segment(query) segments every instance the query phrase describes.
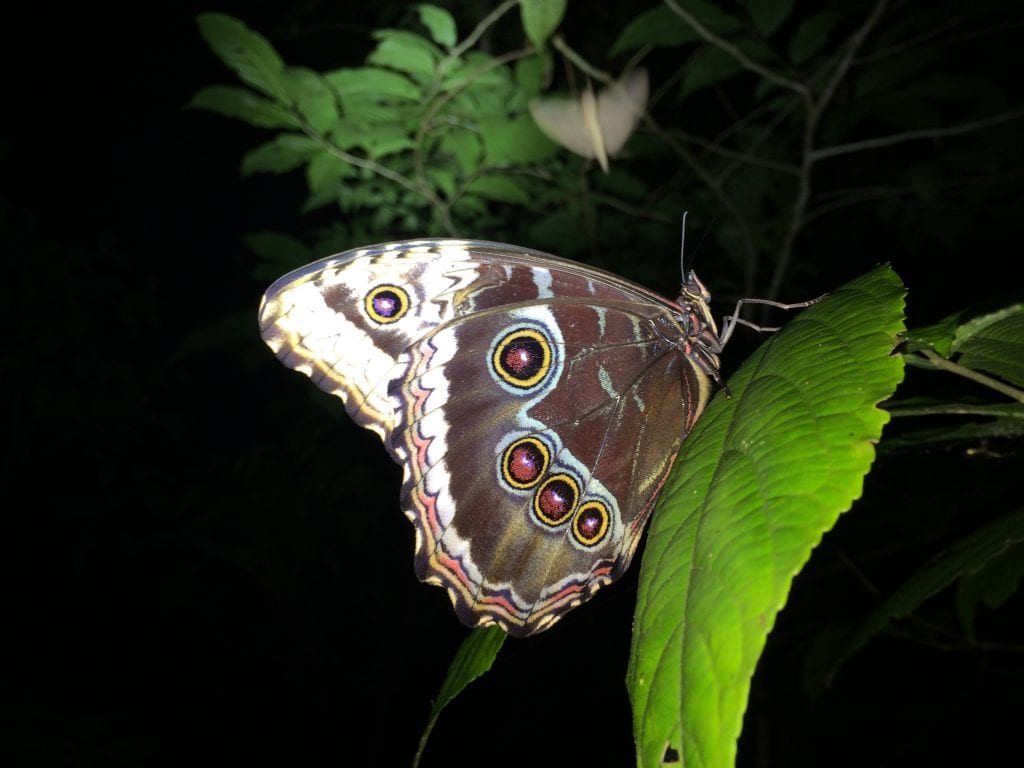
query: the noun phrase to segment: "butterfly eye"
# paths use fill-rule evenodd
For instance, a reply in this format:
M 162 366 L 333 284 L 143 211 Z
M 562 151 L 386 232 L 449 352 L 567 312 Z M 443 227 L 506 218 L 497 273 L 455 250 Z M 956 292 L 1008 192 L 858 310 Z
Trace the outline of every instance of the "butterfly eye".
M 544 380 L 552 366 L 552 346 L 547 337 L 535 328 L 519 328 L 503 336 L 495 346 L 492 355 L 492 369 L 500 381 L 521 389 L 532 389 Z
M 546 471 L 550 460 L 550 452 L 547 446 L 537 438 L 531 437 L 526 437 L 512 443 L 505 451 L 502 458 L 502 474 L 506 483 L 516 489 L 526 489 L 531 488 L 538 483 Z
M 371 320 L 380 324 L 386 324 L 395 322 L 401 319 L 408 311 L 410 304 L 408 293 L 401 288 L 393 285 L 381 285 L 371 290 L 365 297 L 365 311 Z
M 592 500 L 582 504 L 575 516 L 572 527 L 573 533 L 578 542 L 587 547 L 591 547 L 599 543 L 606 535 L 610 526 L 610 515 L 606 506 L 602 502 Z
M 576 506 L 579 496 L 579 485 L 572 477 L 566 474 L 556 474 L 547 479 L 534 495 L 534 511 L 539 521 L 548 526 L 557 527 L 566 522 L 572 514 Z

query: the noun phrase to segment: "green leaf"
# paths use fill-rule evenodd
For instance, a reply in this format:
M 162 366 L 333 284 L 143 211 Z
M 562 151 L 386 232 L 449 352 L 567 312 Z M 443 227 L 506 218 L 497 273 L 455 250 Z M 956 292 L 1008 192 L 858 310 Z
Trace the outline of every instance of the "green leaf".
M 718 48 L 708 46 L 692 58 L 689 66 L 680 86 L 680 94 L 684 98 L 704 88 L 724 81 L 743 71 L 743 67 L 735 58 Z
M 993 521 L 954 544 L 927 566 L 917 572 L 874 610 L 849 637 L 838 653 L 838 657 L 831 667 L 833 676 L 841 665 L 894 620 L 908 616 L 924 602 L 961 578 L 982 571 L 991 560 L 1000 556 L 1009 549 L 1024 543 L 1024 510 L 1018 510 Z
M 404 75 L 391 70 L 372 67 L 362 67 L 333 70 L 324 74 L 324 78 L 342 98 L 357 95 L 371 95 L 385 102 L 393 100 L 418 102 L 423 96 L 420 88 Z
M 819 12 L 808 17 L 801 23 L 789 44 L 789 57 L 795 64 L 801 64 L 806 62 L 817 53 L 830 44 L 832 31 L 840 20 L 838 12 L 828 10 Z
M 748 13 L 755 28 L 763 37 L 769 37 L 776 31 L 789 16 L 796 0 L 747 0 L 746 4 Z
M 491 200 L 525 206 L 529 204 L 531 197 L 522 179 L 513 176 L 490 174 L 473 179 L 465 188 L 469 191 Z
M 455 175 L 450 167 L 426 167 L 424 170 L 424 175 L 430 185 L 438 194 L 443 199 L 451 199 L 456 190 L 456 180 Z
M 454 129 L 445 132 L 439 144 L 439 148 L 443 154 L 452 157 L 460 173 L 464 176 L 470 176 L 477 172 L 483 160 L 483 149 L 480 137 L 475 133 L 468 130 Z
M 197 20 L 201 35 L 216 55 L 248 85 L 281 102 L 287 102 L 287 93 L 283 78 L 284 62 L 274 48 L 264 37 L 233 17 L 218 13 L 203 13 L 198 16 Z
M 389 121 L 371 122 L 367 120 L 342 118 L 333 127 L 330 134 L 332 141 L 341 149 L 361 148 L 370 156 L 377 158 L 414 148 L 415 144 L 407 129 L 401 124 Z
M 520 0 L 520 11 L 522 24 L 527 37 L 536 49 L 543 49 L 549 37 L 560 24 L 564 16 L 567 4 L 567 0 Z
M 457 30 L 455 20 L 448 11 L 431 4 L 418 4 L 417 9 L 421 23 L 426 27 L 434 41 L 447 49 L 451 48 L 457 40 Z
M 528 99 L 539 95 L 543 89 L 543 85 L 551 70 L 552 63 L 550 55 L 543 53 L 519 59 L 515 64 L 514 68 L 516 85 L 521 93 Z
M 427 726 L 422 736 L 413 764 L 418 765 L 431 732 L 441 712 L 447 704 L 465 689 L 467 685 L 488 671 L 491 667 L 507 636 L 505 632 L 495 627 L 473 630 L 462 644 L 451 665 L 432 708 Z
M 307 123 L 316 131 L 323 132 L 337 120 L 338 116 L 335 98 L 331 88 L 319 73 L 300 67 L 290 67 L 285 70 L 284 78 L 291 100 Z
M 368 63 L 407 73 L 421 81 L 431 80 L 436 67 L 442 56 L 441 51 L 429 41 L 418 35 L 408 31 L 384 29 L 373 32 L 373 37 L 380 42 L 367 59 Z
M 884 100 L 902 87 L 916 75 L 944 61 L 939 52 L 933 49 L 911 49 L 900 55 L 882 58 L 871 62 L 860 69 L 853 85 L 852 99 L 861 99 L 871 97 L 880 97 Z
M 960 354 L 956 362 L 966 367 L 996 375 L 1017 386 L 1024 386 L 1024 303 L 1009 306 L 996 312 L 974 318 L 958 328 L 952 346 L 952 352 Z
M 313 156 L 306 166 L 306 179 L 310 194 L 302 204 L 301 211 L 305 213 L 335 203 L 341 191 L 343 180 L 356 174 L 357 169 L 335 156 L 326 152 Z
M 277 102 L 256 94 L 249 89 L 233 86 L 209 86 L 196 93 L 186 107 L 193 109 L 201 109 L 237 119 L 261 128 L 299 128 L 299 122 L 291 112 Z
M 517 118 L 496 118 L 481 120 L 479 126 L 484 145 L 485 156 L 489 165 L 502 166 L 539 162 L 557 154 L 559 150 L 557 146 L 541 133 L 532 119 L 525 115 Z
M 755 353 L 729 382 L 733 398 L 716 397 L 685 442 L 652 520 L 642 564 L 628 680 L 634 715 L 634 730 L 640 766 L 654 766 L 673 750 L 685 765 L 732 766 L 751 679 L 760 654 L 793 579 L 823 535 L 859 495 L 887 414 L 876 405 L 892 393 L 903 374 L 902 359 L 891 354 L 903 325 L 903 286 L 893 271 L 885 265 L 849 283 L 794 318 Z
M 957 584 L 956 599 L 957 611 L 963 627 L 974 640 L 974 619 L 979 603 L 993 610 L 1002 606 L 1019 590 L 1024 579 L 1024 544 L 1018 543 L 1007 547 L 1001 552 L 990 558 L 978 572 L 964 575 Z
M 505 66 L 498 66 L 494 56 L 476 51 L 467 52 L 463 60 L 453 62 L 448 68 L 442 81 L 442 91 L 463 91 L 455 94 L 455 103 L 471 93 L 474 105 L 501 105 L 501 114 L 508 114 L 510 101 L 519 95 L 513 85 L 509 69 Z
M 701 39 L 691 27 L 664 5 L 658 5 L 637 16 L 627 24 L 613 44 L 609 53 L 611 57 L 648 46 L 657 47 L 677 47 Z
M 961 313 L 957 312 L 946 317 L 938 322 L 925 327 L 909 329 L 906 334 L 908 351 L 915 351 L 926 348 L 931 348 L 944 357 L 948 358 L 951 354 L 953 341 L 960 319 Z
M 243 175 L 250 175 L 258 172 L 285 173 L 303 165 L 320 152 L 324 151 L 314 140 L 299 134 L 286 133 L 249 151 L 242 159 L 241 170 Z

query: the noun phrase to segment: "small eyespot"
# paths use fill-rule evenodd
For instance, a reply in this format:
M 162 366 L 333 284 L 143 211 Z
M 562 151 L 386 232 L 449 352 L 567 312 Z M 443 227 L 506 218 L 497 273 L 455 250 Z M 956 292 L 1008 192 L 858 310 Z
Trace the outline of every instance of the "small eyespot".
M 518 388 L 525 389 L 534 388 L 545 379 L 552 367 L 553 354 L 551 342 L 545 335 L 535 328 L 518 328 L 504 335 L 495 345 L 491 357 L 492 369 L 499 380 Z
M 506 483 L 515 489 L 526 489 L 531 488 L 537 484 L 543 476 L 547 469 L 550 461 L 550 450 L 542 441 L 534 437 L 524 437 L 510 444 L 503 454 L 501 464 L 502 475 Z
M 547 526 L 556 527 L 565 523 L 571 516 L 576 506 L 579 496 L 579 486 L 576 480 L 565 473 L 551 476 L 538 488 L 534 495 L 534 511 L 538 520 Z
M 410 301 L 408 293 L 400 287 L 385 284 L 376 287 L 367 293 L 364 302 L 366 314 L 373 321 L 380 324 L 389 324 L 399 320 L 408 312 L 410 305 Z
M 591 500 L 581 505 L 574 518 L 572 526 L 572 532 L 577 541 L 584 546 L 592 547 L 599 543 L 607 535 L 610 525 L 610 515 L 607 507 L 602 502 Z

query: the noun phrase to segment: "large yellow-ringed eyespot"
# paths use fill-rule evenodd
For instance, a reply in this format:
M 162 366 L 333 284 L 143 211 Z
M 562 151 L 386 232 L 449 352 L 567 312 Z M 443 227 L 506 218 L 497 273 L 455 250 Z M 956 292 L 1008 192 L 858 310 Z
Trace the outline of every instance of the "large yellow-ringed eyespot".
M 569 475 L 561 473 L 549 477 L 538 489 L 534 495 L 534 511 L 538 519 L 544 524 L 551 527 L 556 527 L 561 525 L 569 519 L 575 509 L 579 496 L 579 486 L 576 480 Z
M 584 546 L 591 547 L 599 543 L 607 534 L 610 527 L 610 514 L 606 505 L 599 501 L 591 500 L 582 504 L 576 513 L 572 525 L 572 532 L 577 541 Z
M 409 295 L 404 289 L 394 285 L 384 284 L 374 288 L 367 293 L 364 302 L 366 314 L 372 321 L 382 324 L 389 324 L 399 320 L 408 312 L 410 305 Z
M 502 456 L 501 465 L 502 476 L 507 484 L 516 489 L 528 489 L 537 484 L 547 470 L 550 460 L 550 450 L 542 441 L 534 437 L 525 437 L 511 443 L 505 450 Z
M 518 388 L 526 389 L 533 388 L 545 378 L 551 369 L 553 357 L 551 342 L 545 335 L 535 328 L 521 327 L 508 333 L 498 341 L 494 348 L 491 361 L 493 370 L 500 380 Z

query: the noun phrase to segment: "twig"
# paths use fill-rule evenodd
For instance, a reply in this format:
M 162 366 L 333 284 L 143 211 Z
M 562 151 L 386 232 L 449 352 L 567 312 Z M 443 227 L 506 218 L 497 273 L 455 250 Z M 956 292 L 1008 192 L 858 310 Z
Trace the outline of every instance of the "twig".
M 943 357 L 930 349 L 925 349 L 920 352 L 935 368 L 953 373 L 986 386 L 1023 403 L 1024 403 L 1024 391 L 1007 385 L 1000 381 L 980 372 L 958 364 Z
M 457 59 L 467 50 L 474 46 L 487 29 L 496 23 L 500 17 L 512 8 L 519 4 L 519 0 L 506 0 L 480 21 L 461 43 L 456 45 L 439 65 L 437 69 L 438 74 L 442 76 L 447 67 L 449 62 Z
M 339 159 L 354 166 L 368 170 L 393 182 L 414 193 L 423 197 L 439 213 L 443 225 L 448 233 L 455 234 L 456 230 L 447 207 L 428 187 L 418 183 L 399 173 L 372 160 L 360 157 L 341 149 L 326 139 L 303 121 L 303 130 L 306 135 L 328 152 Z
M 1019 109 L 986 118 L 957 125 L 939 128 L 915 130 L 818 149 L 812 152 L 812 160 L 816 161 L 844 154 L 889 146 L 908 141 L 939 138 L 959 135 L 1024 117 L 1024 109 Z
M 552 46 L 561 53 L 589 77 L 605 84 L 611 84 L 615 79 L 611 75 L 596 68 L 588 62 L 568 45 L 560 35 L 555 35 L 552 39 Z
M 811 174 L 814 161 L 813 144 L 819 121 L 848 71 L 855 56 L 883 15 L 888 0 L 878 0 L 860 28 L 853 34 L 827 82 L 817 98 L 808 95 L 804 129 L 802 159 L 797 196 L 769 286 L 767 296 L 771 298 L 778 295 L 792 258 L 795 241 L 804 224 L 804 217 L 811 193 Z
M 695 32 L 707 42 L 713 45 L 729 55 L 745 68 L 782 87 L 793 91 L 805 97 L 809 95 L 808 89 L 803 83 L 787 78 L 752 60 L 735 45 L 716 35 L 708 29 L 693 15 L 673 0 L 664 0 L 665 4 L 677 15 L 693 28 Z

